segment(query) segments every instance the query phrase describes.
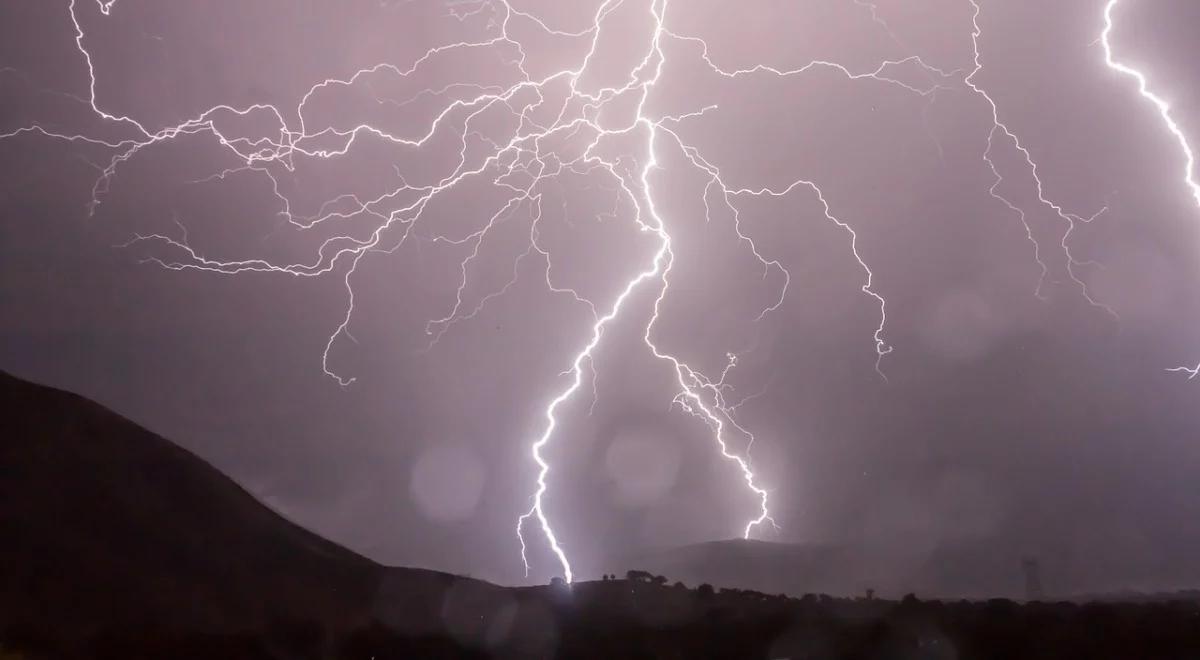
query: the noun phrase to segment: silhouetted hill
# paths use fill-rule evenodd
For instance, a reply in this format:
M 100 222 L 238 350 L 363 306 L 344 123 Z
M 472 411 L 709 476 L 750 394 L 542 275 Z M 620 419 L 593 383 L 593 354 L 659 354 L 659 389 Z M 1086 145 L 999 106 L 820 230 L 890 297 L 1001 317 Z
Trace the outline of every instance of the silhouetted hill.
M 359 625 L 371 619 L 403 620 L 407 628 L 417 630 L 439 627 L 444 593 L 454 585 L 460 592 L 499 590 L 491 585 L 431 571 L 385 568 L 285 520 L 202 459 L 93 402 L 73 394 L 23 381 L 0 371 L 0 568 L 0 623 L 51 623 L 64 634 L 124 626 L 206 630 L 259 629 L 278 620 L 315 620 L 334 627 Z
M 613 565 L 635 567 L 692 583 L 704 583 L 800 596 L 806 593 L 825 593 L 842 596 L 861 596 L 869 587 L 882 596 L 897 598 L 911 592 L 923 597 L 988 599 L 998 597 L 1023 598 L 1021 555 L 999 540 L 985 538 L 943 544 L 921 552 L 902 553 L 893 548 L 765 542 L 737 539 L 647 550 L 616 560 Z M 1050 584 L 1049 596 L 1062 596 L 1078 588 L 1072 585 L 1088 582 L 1081 576 L 1070 572 L 1070 566 L 1055 565 Z
M 860 593 L 857 583 L 861 578 L 854 569 L 855 560 L 846 549 L 837 546 L 788 544 L 736 539 L 646 550 L 618 560 L 617 564 L 645 570 L 692 584 L 702 583 L 774 593 L 783 592 L 798 596 L 807 593 L 850 594 Z
M 811 592 L 859 598 L 870 588 L 880 597 L 899 598 L 911 592 L 923 598 L 958 599 L 1025 598 L 1021 556 L 1006 539 L 985 537 L 941 543 L 918 552 L 905 552 L 889 547 L 781 543 L 737 539 L 647 550 L 614 560 L 613 567 L 633 567 L 693 584 L 702 583 L 798 596 Z M 1174 584 L 1164 589 L 1161 582 L 1123 578 L 1141 568 L 1095 562 L 1085 567 L 1052 558 L 1043 565 L 1049 575 L 1044 598 L 1082 602 L 1154 602 L 1195 599 L 1196 591 L 1178 591 Z
M 834 591 L 838 580 L 850 580 L 860 558 L 841 549 L 748 542 L 719 542 L 666 551 L 657 560 L 675 564 L 662 572 L 677 580 L 688 570 L 705 571 L 718 588 L 690 588 L 642 573 L 630 579 L 510 589 L 433 571 L 382 567 L 288 522 L 199 458 L 90 401 L 0 374 L 0 607 L 0 658 L 45 659 L 266 660 L 424 658 L 793 658 L 1064 659 L 1193 658 L 1200 647 L 1200 603 L 1193 601 L 1091 605 L 1041 602 L 1023 606 L 1004 600 L 953 603 L 773 596 L 782 590 Z M 759 591 L 731 589 L 749 580 L 763 581 Z

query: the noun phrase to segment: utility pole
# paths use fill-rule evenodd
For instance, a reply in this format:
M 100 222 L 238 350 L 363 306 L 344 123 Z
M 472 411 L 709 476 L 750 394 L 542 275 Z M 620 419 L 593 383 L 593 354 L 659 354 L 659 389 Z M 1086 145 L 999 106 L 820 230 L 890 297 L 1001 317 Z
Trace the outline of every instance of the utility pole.
M 1027 557 L 1022 559 L 1022 568 L 1024 573 L 1025 583 L 1025 596 L 1027 601 L 1032 601 L 1041 600 L 1044 595 L 1040 574 L 1040 568 L 1037 558 Z

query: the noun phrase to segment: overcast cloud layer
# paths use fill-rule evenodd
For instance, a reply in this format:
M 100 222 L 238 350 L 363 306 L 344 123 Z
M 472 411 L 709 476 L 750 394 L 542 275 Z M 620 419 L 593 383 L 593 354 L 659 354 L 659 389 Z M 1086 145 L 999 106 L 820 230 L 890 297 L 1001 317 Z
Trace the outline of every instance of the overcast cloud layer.
M 1200 585 L 1200 414 L 1200 381 L 1164 369 L 1200 360 L 1200 214 L 1183 183 L 1179 148 L 1130 80 L 1106 68 L 1099 44 L 1104 4 L 1097 0 L 981 0 L 978 83 L 1037 162 L 1047 196 L 1084 216 L 1107 211 L 1069 236 L 1077 274 L 1120 321 L 1088 302 L 1065 268 L 1063 221 L 1041 204 L 1020 154 L 1001 140 L 994 153 L 1004 195 L 1024 209 L 1049 271 L 1039 299 L 1034 247 L 1016 214 L 988 194 L 995 178 L 985 160 L 991 108 L 961 81 L 972 68 L 972 7 L 967 0 L 880 1 L 877 13 L 849 1 L 675 2 L 667 14 L 673 31 L 706 39 L 712 60 L 729 69 L 836 61 L 858 73 L 913 54 L 954 75 L 932 96 L 822 68 L 784 79 L 764 74 L 728 80 L 707 70 L 695 42 L 667 41 L 665 70 L 647 105 L 660 116 L 719 106 L 677 128 L 734 187 L 782 187 L 801 177 L 818 183 L 836 216 L 853 226 L 887 308 L 885 380 L 875 371 L 879 303 L 860 290 L 865 278 L 847 239 L 809 191 L 740 201 L 742 229 L 792 276 L 783 305 L 755 323 L 782 285 L 779 270 L 762 270 L 719 203 L 705 222 L 705 176 L 667 143 L 651 180 L 678 256 L 655 335 L 659 343 L 709 374 L 719 374 L 730 351 L 743 354 L 729 381 L 746 402 L 736 419 L 757 435 L 752 461 L 780 529 L 759 528 L 757 539 L 870 546 L 903 558 L 966 545 L 1041 557 L 1047 589 L 1059 592 Z M 592 322 L 585 305 L 547 288 L 544 257 L 527 255 L 531 208 L 514 210 L 472 266 L 467 310 L 518 274 L 513 286 L 428 346 L 427 323 L 450 312 L 468 246 L 431 240 L 471 233 L 495 211 L 496 193 L 475 185 L 430 205 L 421 231 L 393 253 L 370 253 L 354 273 L 355 314 L 328 354 L 330 369 L 355 382 L 344 388 L 322 371 L 322 352 L 348 305 L 342 266 L 324 278 L 166 270 L 143 259 L 179 256 L 153 244 L 118 247 L 140 233 L 184 238 L 205 258 L 310 260 L 332 230 L 288 226 L 269 180 L 250 172 L 211 177 L 239 164 L 208 135 L 185 136 L 144 149 L 121 166 L 89 217 L 93 185 L 112 150 L 24 134 L 0 142 L 0 368 L 96 399 L 208 459 L 284 514 L 381 562 L 439 568 L 512 584 L 525 581 L 513 524 L 529 506 L 536 470 L 527 448 Z M 460 19 L 437 2 L 120 2 L 104 17 L 93 1 L 78 5 L 103 107 L 159 130 L 219 103 L 294 107 L 311 85 L 385 60 L 406 68 L 431 47 L 495 34 L 490 8 Z M 673 406 L 672 374 L 641 342 L 654 291 L 645 289 L 606 333 L 584 387 L 567 406 L 548 454 L 554 464 L 547 509 L 581 577 L 619 569 L 604 559 L 639 548 L 738 536 L 757 506 L 735 466 L 720 457 L 704 424 Z M 90 113 L 87 74 L 65 1 L 11 0 L 0 7 L 0 134 L 31 124 L 113 140 L 126 134 Z M 555 281 L 606 307 L 656 248 L 603 178 L 569 176 L 550 186 L 541 205 Z M 426 125 L 448 97 L 413 96 L 454 83 L 512 85 L 511 50 L 439 55 L 409 80 L 386 76 L 312 100 L 310 121 L 333 127 L 368 122 L 402 133 Z M 1124 1 L 1112 42 L 1120 57 L 1149 71 L 1185 130 L 1200 136 L 1200 79 L 1195 68 L 1200 6 L 1187 0 Z M 317 214 L 323 202 L 348 192 L 366 195 L 440 175 L 459 150 L 450 128 L 422 149 L 401 149 L 367 137 L 337 160 L 301 159 L 279 178 L 296 216 Z M 652 33 L 645 1 L 631 0 L 613 19 L 588 85 L 618 84 Z M 531 72 L 540 75 L 579 58 L 579 44 L 527 30 Z M 518 4 L 563 32 L 586 28 L 595 3 Z M 558 568 L 532 529 L 530 581 L 543 582 Z M 893 76 L 924 90 L 931 83 L 917 67 L 897 67 Z M 233 135 L 262 135 L 265 126 L 249 119 L 223 126 Z M 337 230 L 362 234 L 373 220 L 357 216 Z M 633 139 L 611 146 L 642 157 Z

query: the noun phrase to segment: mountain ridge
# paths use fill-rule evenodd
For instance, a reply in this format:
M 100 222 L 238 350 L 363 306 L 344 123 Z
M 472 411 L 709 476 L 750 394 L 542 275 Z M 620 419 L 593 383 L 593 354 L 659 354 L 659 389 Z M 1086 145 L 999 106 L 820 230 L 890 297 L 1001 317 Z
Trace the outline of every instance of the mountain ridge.
M 214 630 L 258 629 L 274 620 L 320 620 L 334 626 L 357 626 L 371 619 L 393 619 L 419 629 L 437 629 L 441 624 L 443 595 L 448 589 L 487 594 L 501 589 L 483 582 L 429 570 L 383 566 L 316 534 L 281 515 L 202 458 L 81 395 L 26 381 L 0 370 L 0 418 L 7 422 L 0 446 L 0 580 L 0 621 L 9 624 L 54 622 L 60 627 L 83 632 L 117 625 Z

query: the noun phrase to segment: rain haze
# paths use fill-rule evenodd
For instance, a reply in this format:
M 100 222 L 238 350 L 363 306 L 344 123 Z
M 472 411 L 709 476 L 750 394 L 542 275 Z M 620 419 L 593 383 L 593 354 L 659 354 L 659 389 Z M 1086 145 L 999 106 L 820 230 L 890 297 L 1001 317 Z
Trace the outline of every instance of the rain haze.
M 681 2 L 211 2 L 13 0 L 0 6 L 0 335 L 0 369 L 92 398 L 204 457 L 284 516 L 381 563 L 434 568 L 507 584 L 540 584 L 564 572 L 537 519 L 544 514 L 578 578 L 624 569 L 615 559 L 652 549 L 744 536 L 763 541 L 858 548 L 896 570 L 956 551 L 1039 559 L 1047 591 L 1063 594 L 1200 586 L 1200 381 L 1179 370 L 1200 361 L 1200 211 L 1185 179 L 1185 152 L 1134 78 L 1105 65 L 1103 0 L 1000 0 Z M 1112 52 L 1146 75 L 1185 135 L 1200 135 L 1200 84 L 1195 67 L 1200 4 L 1186 0 L 1123 0 L 1113 9 Z M 555 400 L 542 505 L 523 525 L 528 573 L 516 524 L 535 504 L 539 467 L 530 447 L 547 432 L 547 409 Z M 995 583 L 1020 591 L 1019 564 L 1003 564 Z

